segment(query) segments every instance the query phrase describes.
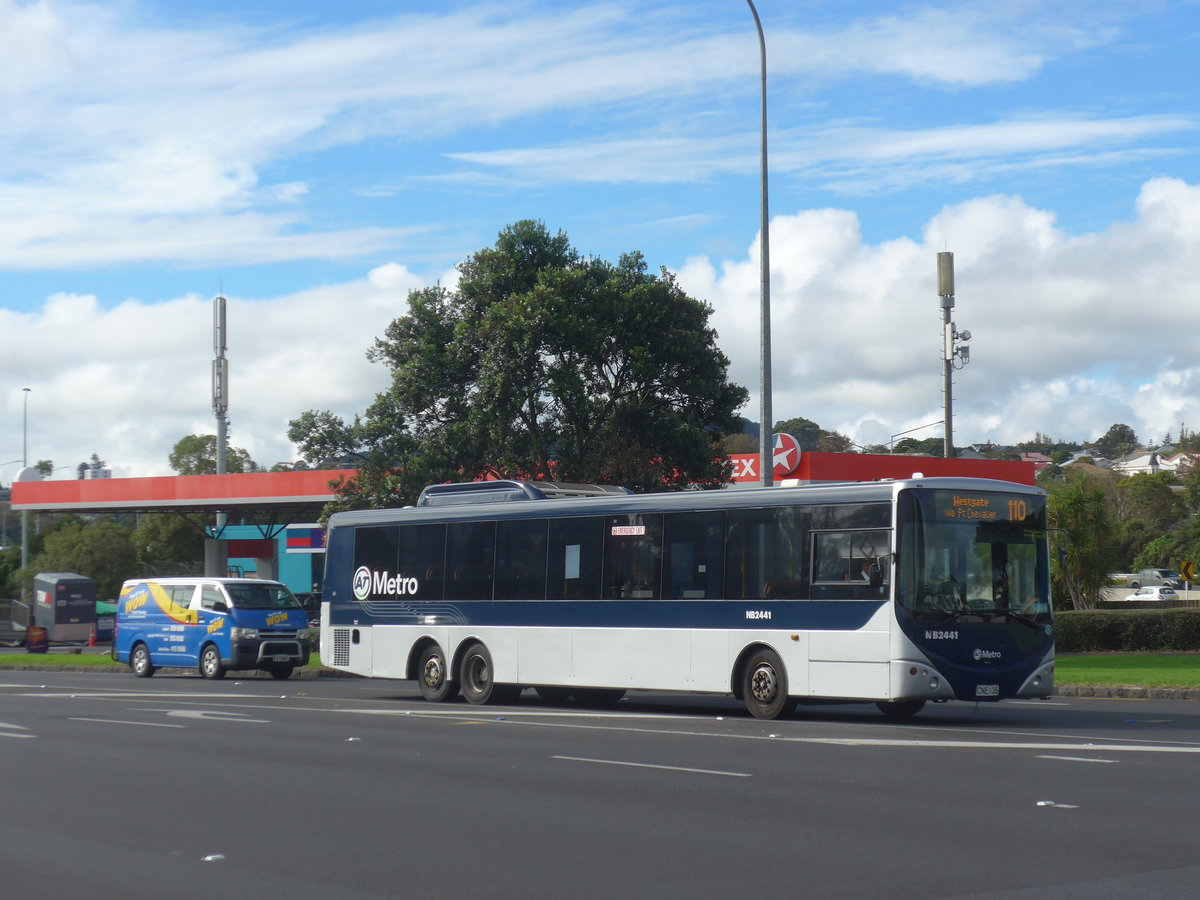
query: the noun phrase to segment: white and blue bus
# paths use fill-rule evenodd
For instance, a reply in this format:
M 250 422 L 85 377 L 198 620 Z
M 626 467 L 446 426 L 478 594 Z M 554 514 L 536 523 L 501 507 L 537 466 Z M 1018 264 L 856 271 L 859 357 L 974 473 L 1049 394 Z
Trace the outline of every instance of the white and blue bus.
M 873 701 L 889 718 L 911 717 L 928 701 L 1045 698 L 1053 692 L 1053 652 L 1045 493 L 1036 487 L 998 481 L 914 476 L 909 480 L 639 495 L 612 488 L 505 481 L 431 486 L 414 507 L 338 513 L 329 522 L 320 655 L 325 666 L 369 677 L 415 680 L 427 701 L 446 701 L 461 694 L 470 703 L 511 702 L 528 686 L 551 702 L 612 703 L 630 689 L 733 694 L 757 717 L 774 719 L 806 701 Z

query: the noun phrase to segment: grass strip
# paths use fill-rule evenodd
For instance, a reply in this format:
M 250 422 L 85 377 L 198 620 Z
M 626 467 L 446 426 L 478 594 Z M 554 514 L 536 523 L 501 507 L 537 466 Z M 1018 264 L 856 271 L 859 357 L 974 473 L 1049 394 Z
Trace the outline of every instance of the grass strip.
M 1068 654 L 1056 656 L 1055 684 L 1128 685 L 1151 687 L 1174 687 L 1189 688 L 1200 687 L 1200 654 L 1117 653 L 1113 654 Z

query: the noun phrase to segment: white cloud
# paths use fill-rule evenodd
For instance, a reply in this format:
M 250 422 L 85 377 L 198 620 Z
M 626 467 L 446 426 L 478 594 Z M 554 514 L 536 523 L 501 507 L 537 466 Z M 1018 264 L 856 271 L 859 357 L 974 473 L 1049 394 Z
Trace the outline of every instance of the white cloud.
M 942 417 L 941 310 L 936 292 L 936 253 L 947 248 L 956 254 L 956 325 L 972 332 L 971 363 L 954 375 L 955 440 L 1017 442 L 1039 431 L 1064 439 L 1092 440 L 1115 422 L 1125 422 L 1146 438 L 1200 426 L 1200 367 L 1193 346 L 1200 318 L 1200 187 L 1174 179 L 1155 179 L 1143 185 L 1134 222 L 1116 224 L 1102 232 L 1070 237 L 1055 226 L 1053 214 L 1000 195 L 946 208 L 928 224 L 922 244 L 905 239 L 873 245 L 862 242 L 854 214 L 834 209 L 774 217 L 771 231 L 774 418 L 805 416 L 863 443 L 877 441 Z M 690 260 L 679 273 L 685 290 L 714 304 L 721 346 L 732 359 L 731 377 L 752 391 L 747 417 L 758 418 L 758 250 L 755 242 L 744 259 L 716 265 L 706 257 Z
M 152 304 L 132 301 L 104 310 L 92 296 L 55 295 L 33 314 L 0 313 L 0 328 L 10 349 L 2 365 L 5 383 L 16 386 L 3 400 L 10 447 L 15 446 L 12 424 L 21 422 L 23 397 L 19 388 L 29 385 L 29 454 L 32 460 L 50 458 L 58 465 L 73 465 L 97 453 L 120 475 L 169 474 L 167 457 L 176 440 L 190 433 L 216 433 L 211 407 L 212 299 L 189 296 Z M 296 458 L 286 436 L 287 422 L 308 408 L 329 409 L 348 418 L 363 408 L 386 385 L 387 371 L 365 359 L 367 347 L 392 319 L 406 312 L 406 293 L 421 284 L 400 265 L 380 267 L 362 281 L 317 288 L 265 301 L 231 297 L 227 304 L 231 440 L 263 465 Z
M 757 62 L 749 20 L 734 31 L 684 5 L 651 11 L 625 4 L 480 6 L 439 14 L 412 14 L 310 29 L 282 27 L 266 32 L 211 17 L 206 25 L 162 24 L 136 4 L 0 1 L 0 95 L 6 103 L 0 131 L 7 153 L 0 175 L 0 265 L 15 268 L 77 267 L 103 258 L 87 235 L 114 234 L 113 261 L 176 258 L 191 264 L 230 257 L 234 262 L 343 257 L 401 247 L 409 231 L 365 228 L 325 229 L 311 224 L 305 211 L 320 206 L 303 179 L 270 180 L 277 163 L 382 136 L 423 139 L 485 124 L 546 115 L 586 120 L 588 109 L 622 110 L 627 120 L 671 122 L 695 114 L 697 95 L 719 120 L 753 88 Z M 828 27 L 782 11 L 771 20 L 771 76 L 803 93 L 808 82 L 880 74 L 951 86 L 1001 83 L 1028 77 L 1046 61 L 1105 38 L 1105 13 L 1092 10 L 1086 28 L 1052 6 L 976 4 L 943 9 L 927 5 Z M 458 156 L 476 164 L 538 170 L 559 179 L 582 162 L 590 180 L 702 178 L 753 167 L 753 154 L 740 142 L 699 142 L 668 133 L 623 144 L 582 135 L 578 147 Z M 838 183 L 858 183 L 856 172 L 833 173 Z M 866 133 L 855 145 L 887 144 Z M 296 239 L 311 228 L 315 240 Z

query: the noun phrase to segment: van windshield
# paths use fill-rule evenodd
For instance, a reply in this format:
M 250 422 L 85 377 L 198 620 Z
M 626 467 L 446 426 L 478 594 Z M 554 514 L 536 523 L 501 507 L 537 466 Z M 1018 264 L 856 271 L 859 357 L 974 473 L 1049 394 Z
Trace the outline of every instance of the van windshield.
M 235 607 L 242 609 L 301 609 L 300 604 L 288 589 L 282 585 L 274 584 L 253 585 L 249 584 L 227 584 L 226 589 Z

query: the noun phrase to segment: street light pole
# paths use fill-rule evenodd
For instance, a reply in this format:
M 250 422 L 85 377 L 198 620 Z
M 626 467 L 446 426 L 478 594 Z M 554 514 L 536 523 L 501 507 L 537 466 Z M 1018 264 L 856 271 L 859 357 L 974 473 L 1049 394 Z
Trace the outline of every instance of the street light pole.
M 769 233 L 766 82 L 767 78 L 765 38 L 760 19 L 753 0 L 747 0 L 755 22 L 760 48 L 761 92 L 761 159 L 760 290 L 760 433 L 759 438 L 761 481 L 762 487 L 771 487 L 773 482 L 773 448 L 771 396 L 771 343 Z
M 28 467 L 27 441 L 27 421 L 28 399 L 31 390 L 28 386 L 22 389 L 24 394 L 23 423 L 23 448 L 22 467 Z

